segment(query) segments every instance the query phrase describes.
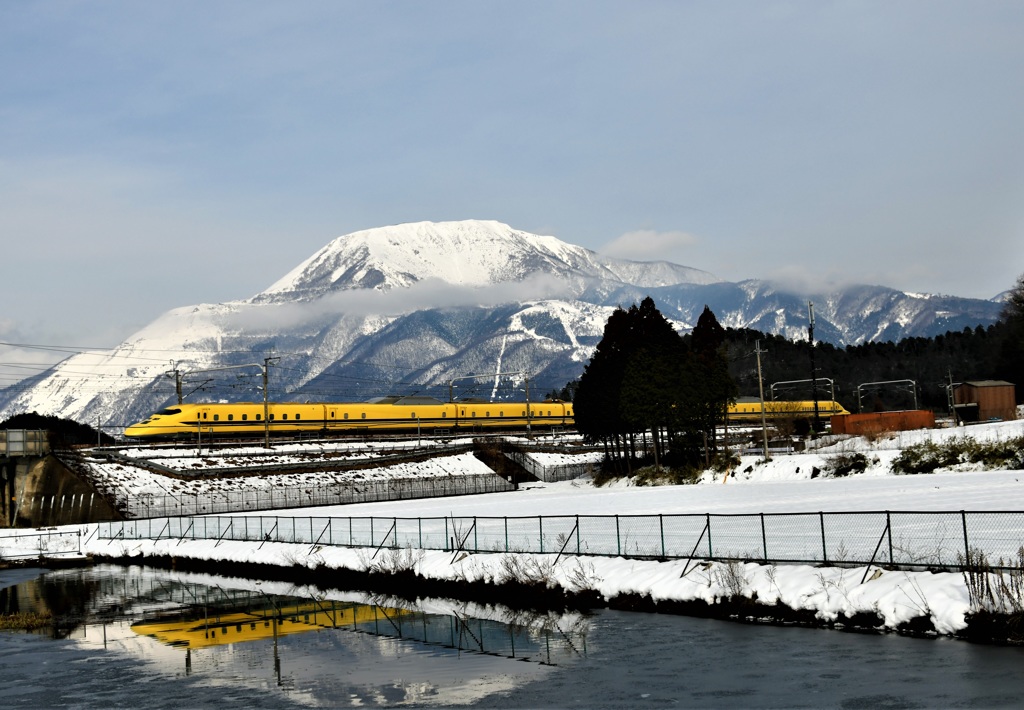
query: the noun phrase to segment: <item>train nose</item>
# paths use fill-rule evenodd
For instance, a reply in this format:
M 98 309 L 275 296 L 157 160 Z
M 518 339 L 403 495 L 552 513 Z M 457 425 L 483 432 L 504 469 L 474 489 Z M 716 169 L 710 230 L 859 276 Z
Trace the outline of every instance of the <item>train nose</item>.
M 125 428 L 124 432 L 124 436 L 131 438 L 141 437 L 146 436 L 149 420 L 133 424 Z

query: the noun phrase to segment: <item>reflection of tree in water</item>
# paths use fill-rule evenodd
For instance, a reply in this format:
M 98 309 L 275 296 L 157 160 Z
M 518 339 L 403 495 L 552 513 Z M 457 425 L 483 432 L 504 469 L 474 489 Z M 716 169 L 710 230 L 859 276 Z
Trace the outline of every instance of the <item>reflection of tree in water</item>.
M 0 613 L 10 615 L 22 613 L 50 617 L 50 623 L 46 631 L 52 631 L 53 638 L 65 638 L 85 620 L 90 611 L 90 604 L 96 594 L 97 582 L 86 575 L 84 570 L 66 570 L 59 573 L 48 574 L 0 590 Z

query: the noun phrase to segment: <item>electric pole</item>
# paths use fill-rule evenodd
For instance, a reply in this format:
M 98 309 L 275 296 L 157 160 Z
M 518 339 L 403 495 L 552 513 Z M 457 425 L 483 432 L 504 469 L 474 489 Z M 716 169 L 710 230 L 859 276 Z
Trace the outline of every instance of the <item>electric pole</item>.
M 264 360 L 262 371 L 264 410 L 265 440 L 265 448 L 270 448 L 269 410 L 268 389 L 269 378 L 268 374 L 269 366 L 272 361 L 277 361 L 281 357 L 266 357 Z
M 814 417 L 812 427 L 812 438 L 816 438 L 818 433 L 821 429 L 817 388 L 817 382 L 814 351 L 814 324 L 813 303 L 808 301 L 809 325 L 810 361 L 811 366 L 812 382 L 812 390 L 814 406 Z
M 759 385 L 759 389 L 761 404 L 761 418 L 764 448 L 764 456 L 766 462 L 770 461 L 766 423 L 765 402 L 763 394 L 763 384 L 761 362 L 761 354 L 767 351 L 762 350 L 760 345 L 761 341 L 757 340 L 755 346 L 755 351 L 757 358 L 757 362 Z
M 179 405 L 183 403 L 183 401 L 181 371 L 177 367 L 165 373 L 167 377 L 174 377 L 176 385 L 176 390 L 177 402 Z M 172 367 L 176 364 L 172 359 L 171 363 Z

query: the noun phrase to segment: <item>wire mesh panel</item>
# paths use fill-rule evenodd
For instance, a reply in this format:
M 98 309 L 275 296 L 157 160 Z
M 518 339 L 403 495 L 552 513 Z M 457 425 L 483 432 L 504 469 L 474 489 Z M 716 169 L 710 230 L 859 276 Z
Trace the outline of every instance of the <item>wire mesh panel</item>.
M 709 515 L 670 515 L 666 516 L 653 517 L 649 520 L 650 534 L 658 537 L 652 542 L 658 548 L 657 557 L 688 558 L 692 555 L 698 557 L 708 556 L 712 549 L 712 540 L 708 537 L 709 525 Z M 624 554 L 632 554 L 625 550 Z
M 538 552 L 557 553 L 564 550 L 569 554 L 575 554 L 578 530 L 576 516 L 561 516 L 557 517 L 544 517 L 542 526 Z
M 508 546 L 507 535 L 506 536 L 507 526 L 504 518 L 479 517 L 474 519 L 475 525 L 467 546 L 479 551 L 490 552 L 505 552 Z
M 932 567 L 957 565 L 963 556 L 964 548 L 963 526 L 961 515 L 954 513 L 924 513 L 900 512 L 890 514 L 891 526 L 892 563 L 899 565 L 916 565 Z
M 818 513 L 797 513 L 795 514 L 777 514 L 764 516 L 767 556 L 769 560 L 781 562 L 823 562 L 823 552 L 821 518 Z
M 707 533 L 711 543 L 711 557 L 725 559 L 764 560 L 764 539 L 762 535 L 761 519 L 759 515 L 712 515 L 707 517 L 709 523 Z
M 618 537 L 619 521 L 618 516 L 580 516 L 579 521 L 579 529 L 578 534 L 580 542 L 578 553 L 596 555 L 619 555 Z
M 507 536 L 507 549 L 511 552 L 534 552 L 539 551 L 540 543 L 540 531 L 543 526 L 541 517 L 508 517 L 507 522 L 508 529 Z
M 662 519 L 657 516 L 620 516 L 618 542 L 619 550 L 618 554 L 629 557 L 661 557 L 665 554 Z
M 965 536 L 972 551 L 981 551 L 986 557 L 989 565 L 1001 567 L 1024 567 L 1024 513 L 1019 512 L 991 513 L 963 513 L 963 518 L 966 529 Z
M 829 513 L 819 517 L 819 523 L 823 523 L 825 538 L 823 556 L 829 563 L 850 563 L 867 564 L 872 561 L 877 564 L 891 563 L 889 540 L 891 531 L 888 514 L 883 512 L 875 513 Z

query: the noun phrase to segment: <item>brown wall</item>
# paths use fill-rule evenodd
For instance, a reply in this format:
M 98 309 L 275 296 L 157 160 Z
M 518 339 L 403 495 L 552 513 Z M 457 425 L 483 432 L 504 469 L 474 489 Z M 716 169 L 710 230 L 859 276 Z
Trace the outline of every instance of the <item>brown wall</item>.
M 839 434 L 862 435 L 875 434 L 892 431 L 899 431 L 926 428 L 933 428 L 935 424 L 934 414 L 927 410 L 908 410 L 904 411 L 840 415 L 831 416 L 831 424 L 832 432 Z
M 1016 420 L 1015 386 L 1011 384 L 977 387 L 970 383 L 964 383 L 954 389 L 954 404 L 977 404 L 977 420 L 983 422 L 993 419 L 1008 420 Z

